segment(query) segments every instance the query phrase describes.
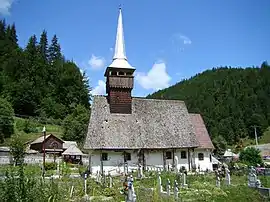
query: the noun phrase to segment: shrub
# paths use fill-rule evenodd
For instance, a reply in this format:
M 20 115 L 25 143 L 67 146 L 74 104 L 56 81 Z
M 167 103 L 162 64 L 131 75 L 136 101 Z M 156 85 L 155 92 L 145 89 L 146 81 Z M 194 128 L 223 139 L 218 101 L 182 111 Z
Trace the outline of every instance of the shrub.
M 108 188 L 105 188 L 105 190 L 104 188 L 102 192 L 104 196 L 108 197 L 112 196 L 110 197 L 115 197 L 113 196 L 117 195 L 117 190 Z
M 14 111 L 10 103 L 5 99 L 0 97 L 0 142 L 2 143 L 4 142 L 4 138 L 9 138 L 14 132 Z
M 23 130 L 25 133 L 38 132 L 37 127 L 37 125 L 32 121 L 34 120 L 29 119 L 25 119 L 24 122 L 23 126 Z
M 16 165 L 20 165 L 24 163 L 25 151 L 26 147 L 24 143 L 23 143 L 18 135 L 17 135 L 13 137 L 12 138 L 11 144 L 10 146 L 11 154 L 14 160 L 15 164 Z
M 45 168 L 46 172 L 48 170 L 55 170 L 57 168 L 57 164 L 52 162 L 45 162 Z
M 253 147 L 249 147 L 240 152 L 239 158 L 240 160 L 241 161 L 249 166 L 257 166 L 257 164 L 262 165 L 263 163 L 263 162 L 262 158 L 260 154 L 260 150 L 257 149 Z

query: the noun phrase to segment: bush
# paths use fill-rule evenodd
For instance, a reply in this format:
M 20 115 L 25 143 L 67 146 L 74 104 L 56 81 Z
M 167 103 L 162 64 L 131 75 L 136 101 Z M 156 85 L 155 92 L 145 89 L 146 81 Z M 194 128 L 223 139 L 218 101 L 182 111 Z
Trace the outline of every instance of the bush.
M 48 170 L 56 170 L 57 168 L 57 164 L 55 163 L 49 162 L 45 162 L 45 168 L 46 172 Z
M 261 165 L 263 164 L 263 162 L 262 158 L 260 154 L 260 150 L 257 149 L 253 147 L 249 147 L 240 152 L 239 159 L 241 161 L 249 166 L 257 166 L 258 164 Z
M 10 151 L 15 163 L 15 165 L 20 165 L 24 163 L 25 151 L 26 147 L 24 143 L 21 140 L 19 136 L 20 135 L 16 135 L 13 137 L 12 138 L 10 146 L 10 150 L 12 151 Z
M 2 143 L 4 142 L 4 138 L 9 138 L 14 132 L 14 111 L 10 103 L 5 99 L 0 97 L 0 143 Z
M 113 197 L 117 195 L 118 190 L 113 189 L 109 188 L 105 188 L 105 190 L 104 188 L 102 192 L 104 196 L 109 197 Z
M 23 127 L 23 131 L 26 133 L 31 133 L 38 132 L 37 125 L 32 121 L 34 120 L 29 119 L 25 119 L 24 122 Z

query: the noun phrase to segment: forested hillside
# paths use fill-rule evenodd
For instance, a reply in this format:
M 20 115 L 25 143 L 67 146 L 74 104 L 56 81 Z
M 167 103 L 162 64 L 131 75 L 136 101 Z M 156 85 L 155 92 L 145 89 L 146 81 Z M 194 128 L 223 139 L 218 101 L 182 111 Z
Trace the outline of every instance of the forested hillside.
M 31 36 L 25 48 L 19 47 L 18 42 L 15 25 L 6 25 L 5 21 L 0 21 L 0 95 L 2 106 L 0 117 L 0 136 L 9 137 L 11 134 L 7 134 L 3 128 L 8 126 L 13 123 L 9 120 L 4 120 L 5 116 L 13 115 L 27 117 L 39 117 L 39 119 L 51 119 L 60 121 L 65 119 L 64 124 L 70 126 L 71 122 L 75 120 L 74 116 L 78 116 L 77 112 L 84 112 L 87 116 L 79 119 L 87 122 L 90 108 L 89 99 L 89 90 L 88 81 L 84 74 L 82 74 L 74 62 L 66 59 L 62 53 L 60 44 L 55 34 L 49 42 L 46 31 L 43 31 L 39 38 L 35 35 Z M 76 133 L 81 133 L 80 129 L 72 129 L 75 136 L 68 139 L 76 139 Z M 4 106 L 7 106 L 6 102 L 10 103 L 9 109 L 3 109 Z M 75 122 L 72 126 L 77 125 L 77 128 L 79 123 Z M 11 106 L 13 110 L 9 111 Z M 69 133 L 66 130 L 65 134 Z
M 176 99 L 185 101 L 190 112 L 203 114 L 202 115 L 209 131 L 216 146 L 219 147 L 222 143 L 223 147 L 227 144 L 233 145 L 237 143 L 241 144 L 244 138 L 254 138 L 254 130 L 253 126 L 257 127 L 258 136 L 261 136 L 266 129 L 270 124 L 270 67 L 265 61 L 260 68 L 233 68 L 227 67 L 215 68 L 206 71 L 186 80 L 184 80 L 166 89 L 157 92 L 151 95 L 147 96 L 148 98 Z

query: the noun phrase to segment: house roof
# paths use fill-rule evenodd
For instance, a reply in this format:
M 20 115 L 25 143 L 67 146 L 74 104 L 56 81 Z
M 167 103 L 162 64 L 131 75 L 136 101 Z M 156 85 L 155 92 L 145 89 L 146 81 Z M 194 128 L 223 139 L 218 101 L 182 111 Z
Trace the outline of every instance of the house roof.
M 215 149 L 214 148 L 214 146 L 212 142 L 208 132 L 204 123 L 203 119 L 200 114 L 193 114 L 191 113 L 190 115 L 192 124 L 193 124 L 195 131 L 195 133 L 200 145 L 199 148 Z
M 199 146 L 189 114 L 185 104 L 183 101 L 173 100 L 163 100 L 139 98 L 132 98 L 132 114 L 120 114 L 110 113 L 109 105 L 105 96 L 94 96 L 87 136 L 85 142 L 84 149 L 133 149 L 146 148 L 150 149 L 167 148 L 178 148 L 197 147 Z
M 10 147 L 5 146 L 1 146 L 0 148 L 0 152 L 10 152 Z
M 218 159 L 213 156 L 212 157 L 212 164 L 221 164 L 221 163 Z
M 67 149 L 68 148 L 72 145 L 78 146 L 77 145 L 76 141 L 64 141 L 63 145 L 63 149 Z
M 232 149 L 227 149 L 224 154 L 223 156 L 226 157 L 233 157 L 237 155 L 235 154 L 230 150 Z
M 66 149 L 68 150 L 66 150 L 61 154 L 64 155 L 75 155 L 79 156 L 84 155 L 79 148 L 75 145 L 69 145 L 71 146 Z
M 31 144 L 43 143 L 44 139 L 44 136 L 40 136 L 40 137 L 30 143 Z M 45 140 L 46 140 L 51 136 L 52 136 L 58 139 L 59 141 L 64 142 L 64 141 L 57 137 L 52 134 L 49 134 L 45 136 Z
M 261 151 L 270 150 L 270 143 L 265 144 L 253 145 L 251 145 L 246 147 L 253 147 L 259 149 Z

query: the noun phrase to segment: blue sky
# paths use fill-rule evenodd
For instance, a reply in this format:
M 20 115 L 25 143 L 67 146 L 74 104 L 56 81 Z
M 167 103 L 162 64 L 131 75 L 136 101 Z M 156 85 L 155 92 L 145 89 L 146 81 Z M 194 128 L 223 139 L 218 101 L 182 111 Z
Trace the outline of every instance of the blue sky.
M 44 28 L 51 38 L 54 33 L 58 36 L 64 55 L 69 59 L 73 59 L 81 69 L 85 70 L 90 79 L 90 84 L 94 89 L 93 93 L 104 94 L 104 70 L 110 63 L 112 59 L 117 25 L 118 11 L 118 5 L 122 3 L 126 51 L 129 63 L 136 68 L 134 96 L 144 96 L 157 90 L 168 86 L 210 68 L 225 65 L 239 67 L 259 65 L 265 60 L 270 61 L 270 28 L 269 24 L 270 14 L 270 0 L 166 0 L 81 0 L 77 1 L 67 0 L 0 0 L 0 8 L 1 18 L 5 18 L 9 24 L 15 22 L 20 46 L 25 46 L 30 36 L 34 34 L 39 36 Z

